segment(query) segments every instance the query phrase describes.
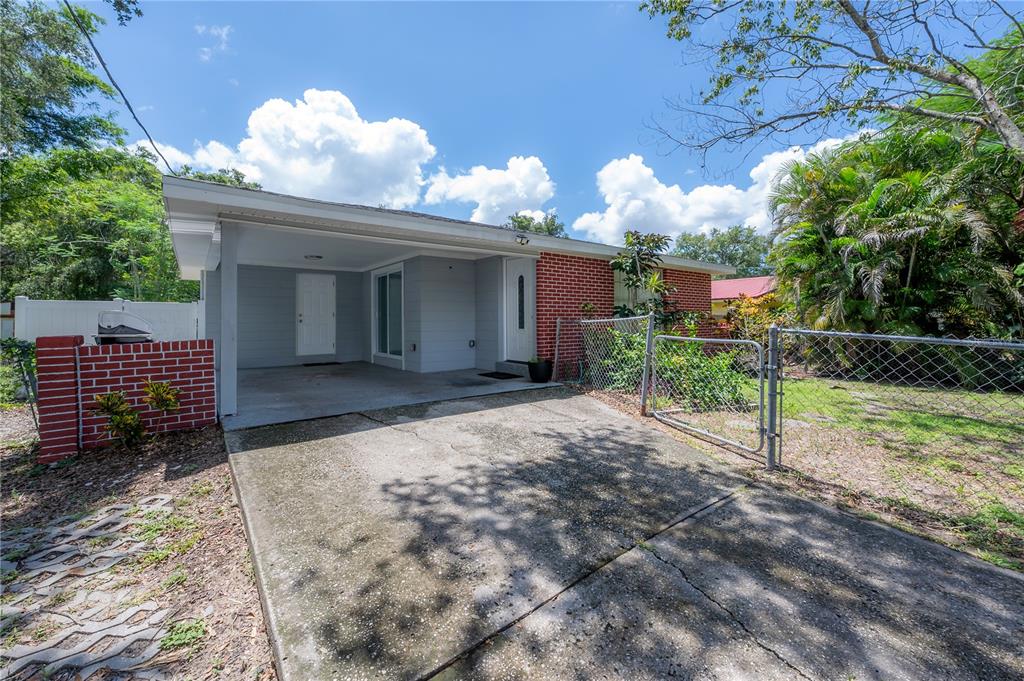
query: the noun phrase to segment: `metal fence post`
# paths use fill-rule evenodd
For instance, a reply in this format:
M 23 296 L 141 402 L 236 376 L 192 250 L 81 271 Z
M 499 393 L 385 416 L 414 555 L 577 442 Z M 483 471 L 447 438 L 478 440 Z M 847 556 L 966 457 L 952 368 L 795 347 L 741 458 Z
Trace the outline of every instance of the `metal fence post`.
M 778 371 L 780 358 L 779 345 L 779 328 L 773 324 L 768 331 L 768 340 L 769 344 L 766 369 L 768 386 L 767 397 L 766 431 L 767 443 L 767 459 L 766 463 L 768 471 L 775 470 L 777 457 L 777 438 L 778 416 L 777 412 L 778 382 Z
M 647 408 L 650 389 L 650 376 L 653 357 L 653 343 L 655 320 L 655 316 L 653 312 L 648 313 L 644 360 L 641 387 L 641 416 L 647 416 L 648 412 Z
M 562 319 L 560 317 L 556 319 L 556 324 L 555 343 L 553 357 L 553 375 L 552 380 L 557 381 L 559 377 L 559 357 L 561 334 L 561 325 Z

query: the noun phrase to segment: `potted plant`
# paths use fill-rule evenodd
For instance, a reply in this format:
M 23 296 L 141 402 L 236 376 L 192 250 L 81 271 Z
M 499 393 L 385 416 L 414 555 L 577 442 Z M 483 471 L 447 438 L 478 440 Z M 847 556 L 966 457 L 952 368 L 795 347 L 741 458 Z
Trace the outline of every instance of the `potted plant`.
M 528 367 L 531 380 L 536 383 L 546 383 L 550 381 L 553 373 L 553 365 L 551 359 L 540 359 L 533 357 L 528 363 Z

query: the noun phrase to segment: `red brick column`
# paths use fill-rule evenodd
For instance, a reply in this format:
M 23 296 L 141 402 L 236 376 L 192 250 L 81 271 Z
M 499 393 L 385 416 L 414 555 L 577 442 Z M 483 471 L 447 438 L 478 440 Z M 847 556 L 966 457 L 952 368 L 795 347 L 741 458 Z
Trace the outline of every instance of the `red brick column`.
M 36 347 L 36 357 L 38 396 L 37 407 L 39 423 L 40 445 L 37 462 L 47 463 L 63 459 L 77 452 L 79 444 L 79 415 L 78 392 L 76 377 L 77 352 L 83 341 L 83 336 L 38 337 Z
M 44 464 L 75 454 L 80 448 L 98 447 L 111 441 L 105 429 L 106 418 L 92 413 L 96 395 L 123 390 L 131 404 L 140 414 L 148 432 L 153 433 L 202 427 L 216 422 L 216 404 L 213 341 L 209 339 L 101 346 L 82 345 L 82 336 L 37 338 L 37 375 L 39 395 L 40 449 L 38 460 Z M 179 411 L 164 416 L 142 403 L 144 383 L 148 380 L 166 382 L 179 390 Z
M 614 304 L 614 281 L 613 272 L 607 260 L 549 253 L 542 253 L 536 265 L 537 306 L 536 327 L 538 357 L 552 359 L 554 354 L 557 318 L 578 319 L 583 316 L 582 305 L 587 302 L 594 307 L 591 316 L 598 318 L 612 317 Z

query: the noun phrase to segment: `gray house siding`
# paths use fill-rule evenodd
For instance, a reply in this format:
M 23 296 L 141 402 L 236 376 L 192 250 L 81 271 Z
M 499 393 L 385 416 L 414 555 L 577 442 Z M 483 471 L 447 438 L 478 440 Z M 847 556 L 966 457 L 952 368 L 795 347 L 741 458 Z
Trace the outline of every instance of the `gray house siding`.
M 505 358 L 500 357 L 503 328 L 503 257 L 492 257 L 475 262 L 476 321 L 476 368 L 489 371 L 494 370 L 496 362 Z
M 352 361 L 361 358 L 361 336 L 366 333 L 352 321 L 360 319 L 362 284 L 359 273 L 355 273 L 240 265 L 238 271 L 238 368 L 252 368 L 295 365 L 311 362 L 336 361 Z M 336 354 L 296 356 L 296 276 L 300 271 L 336 276 Z
M 418 371 L 431 372 L 473 368 L 476 364 L 476 353 L 470 342 L 475 340 L 476 330 L 475 263 L 470 260 L 422 257 L 418 259 L 420 267 L 418 273 L 419 315 L 412 323 L 416 324 L 419 343 L 417 352 L 419 356 Z
M 374 314 L 371 306 L 372 274 L 238 265 L 238 368 L 257 368 L 294 365 L 320 361 L 366 361 L 401 369 L 403 361 L 372 354 L 372 327 Z M 423 256 L 403 262 L 405 370 L 429 372 L 475 368 L 492 370 L 500 352 L 501 306 L 503 279 L 502 258 L 494 257 L 479 261 Z M 302 271 L 336 276 L 336 351 L 335 355 L 296 356 L 296 275 Z M 220 271 L 206 272 L 204 288 L 207 333 L 219 348 L 220 312 Z

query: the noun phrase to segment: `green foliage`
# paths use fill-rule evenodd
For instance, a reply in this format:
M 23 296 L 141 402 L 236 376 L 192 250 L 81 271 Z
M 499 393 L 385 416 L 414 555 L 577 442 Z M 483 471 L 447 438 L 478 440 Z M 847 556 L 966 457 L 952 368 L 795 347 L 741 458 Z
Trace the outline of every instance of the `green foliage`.
M 766 345 L 767 341 L 768 329 L 774 324 L 783 327 L 792 325 L 792 316 L 784 302 L 774 291 L 755 298 L 742 297 L 731 304 L 726 315 L 731 337 L 740 339 L 753 340 Z
M 610 261 L 611 269 L 621 273 L 623 283 L 629 291 L 629 303 L 615 307 L 615 316 L 628 317 L 654 313 L 656 324 L 661 328 L 669 328 L 679 321 L 680 313 L 667 297 L 673 290 L 665 281 L 660 268 L 663 253 L 667 250 L 671 242 L 670 237 L 657 233 L 643 234 L 635 230 L 625 232 L 624 248 Z
M 160 646 L 161 650 L 171 650 L 194 645 L 200 641 L 206 634 L 205 622 L 200 619 L 195 620 L 187 620 L 176 622 L 169 629 L 168 634 L 163 637 L 160 642 Z
M 198 298 L 197 282 L 180 281 L 168 228 L 163 223 L 164 211 L 161 195 L 161 178 L 148 153 L 115 148 L 94 150 L 58 149 L 42 154 L 9 159 L 3 163 L 4 181 L 0 196 L 0 218 L 4 225 L 0 251 L 6 270 L 0 288 L 0 298 L 10 299 L 19 294 L 41 299 L 101 300 L 119 296 L 135 300 L 189 301 Z
M 750 380 L 735 368 L 736 351 L 706 352 L 705 343 L 665 341 L 659 344 L 655 353 L 656 360 L 657 392 L 660 396 L 670 396 L 672 406 L 683 406 L 692 411 L 714 411 L 728 408 L 741 409 L 747 406 L 746 389 Z M 612 328 L 585 339 L 591 346 L 587 352 L 588 357 L 597 357 L 598 366 L 590 369 L 609 377 L 608 389 L 623 392 L 636 391 L 641 385 L 646 347 L 645 334 L 622 332 Z M 668 408 L 667 402 L 659 404 L 659 408 Z
M 142 399 L 144 403 L 166 415 L 172 412 L 178 411 L 180 408 L 178 397 L 180 391 L 169 384 L 171 383 L 146 380 L 144 387 L 145 394 Z
M 183 165 L 178 171 L 177 176 L 248 189 L 258 190 L 262 188 L 259 183 L 247 180 L 244 173 L 236 169 L 230 168 L 223 168 L 214 172 L 207 172 L 195 170 L 190 165 Z
M 541 234 L 563 238 L 569 238 L 564 225 L 554 213 L 547 213 L 542 220 L 537 220 L 529 215 L 523 214 L 510 215 L 504 226 L 517 231 Z
M 812 327 L 888 333 L 990 337 L 1018 337 L 1024 334 L 1024 278 L 1019 274 L 1024 257 L 1024 233 L 1013 225 L 1021 203 L 1020 187 L 1024 185 L 1024 168 L 999 144 L 979 144 L 936 130 L 894 131 L 821 153 L 789 165 L 777 179 L 770 203 L 776 226 L 772 256 L 783 295 L 794 307 L 799 321 Z
M 662 341 L 656 351 L 657 363 L 657 394 L 670 396 L 672 407 L 684 407 L 690 411 L 700 413 L 727 409 L 744 410 L 749 406 L 746 391 L 750 379 L 735 368 L 738 351 L 721 351 L 720 346 L 716 347 L 693 341 Z
M 608 389 L 623 392 L 631 392 L 637 390 L 641 385 L 646 347 L 646 334 L 624 332 L 611 328 L 606 330 L 595 332 L 584 337 L 588 357 L 598 358 L 598 367 L 591 367 L 592 372 L 596 371 L 609 377 Z
M 127 447 L 134 447 L 144 439 L 146 432 L 140 416 L 136 410 L 131 407 L 123 390 L 96 395 L 94 413 L 108 417 L 106 429 L 111 435 L 119 440 Z
M 736 277 L 762 276 L 772 274 L 773 269 L 766 263 L 771 244 L 771 237 L 757 233 L 753 227 L 735 225 L 725 229 L 713 228 L 708 233 L 686 234 L 678 235 L 672 255 L 702 261 L 732 266 L 736 268 Z
M 7 403 L 15 400 L 19 387 L 23 388 L 26 395 L 31 399 L 34 395 L 35 368 L 36 364 L 35 343 L 15 338 L 0 339 L 0 403 Z
M 0 96 L 0 156 L 5 158 L 13 155 L 42 151 L 61 144 L 85 149 L 99 142 L 119 142 L 124 132 L 110 116 L 97 113 L 93 98 L 111 98 L 114 90 L 91 71 L 96 64 L 90 47 L 64 6 L 52 10 L 39 1 L 17 2 L 5 0 L 0 5 L 0 29 L 4 44 L 0 59 L 3 86 Z M 95 34 L 104 20 L 85 9 L 75 8 L 77 19 L 89 34 Z

